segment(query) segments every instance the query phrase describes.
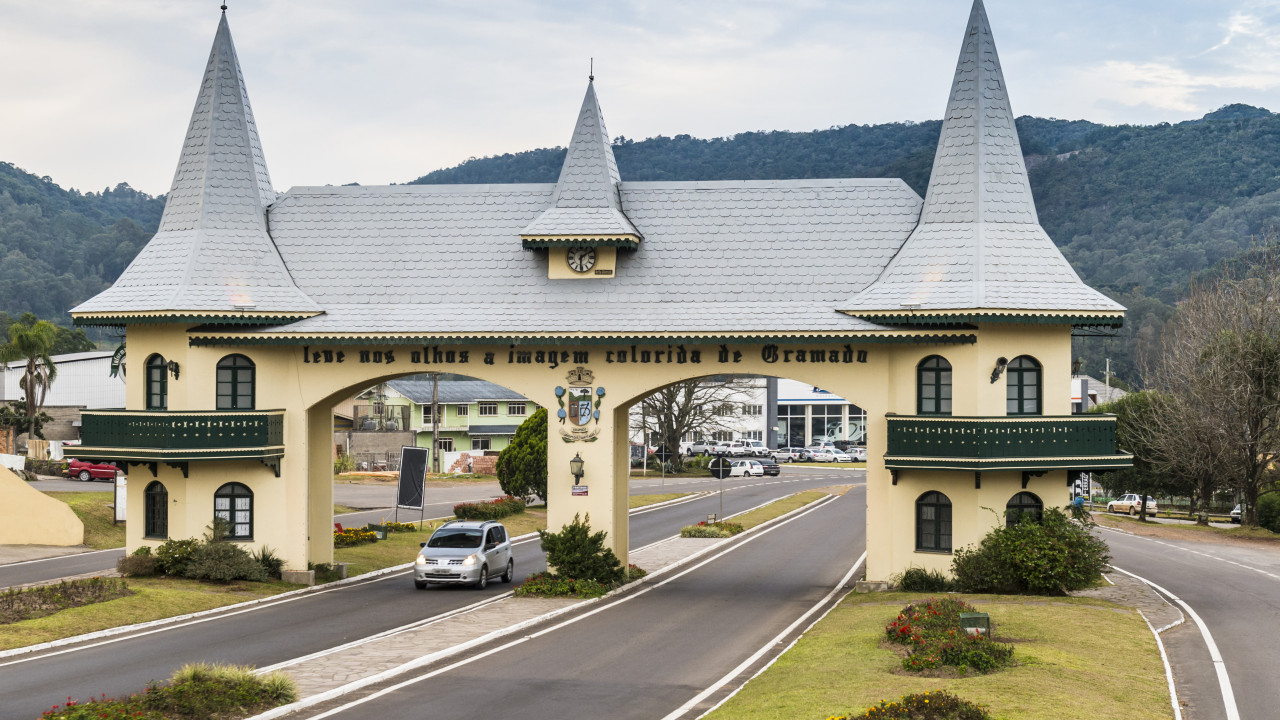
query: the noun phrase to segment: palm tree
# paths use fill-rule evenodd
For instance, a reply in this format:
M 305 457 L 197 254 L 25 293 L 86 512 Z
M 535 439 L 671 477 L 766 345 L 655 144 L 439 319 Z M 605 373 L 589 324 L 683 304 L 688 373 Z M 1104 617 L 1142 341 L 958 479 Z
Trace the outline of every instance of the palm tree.
M 43 438 L 39 418 L 46 395 L 57 375 L 57 370 L 51 355 L 57 336 L 57 329 L 51 322 L 26 318 L 10 325 L 8 329 L 9 343 L 0 346 L 0 364 L 26 359 L 26 369 L 18 385 L 24 393 L 26 418 L 25 427 L 32 435 Z

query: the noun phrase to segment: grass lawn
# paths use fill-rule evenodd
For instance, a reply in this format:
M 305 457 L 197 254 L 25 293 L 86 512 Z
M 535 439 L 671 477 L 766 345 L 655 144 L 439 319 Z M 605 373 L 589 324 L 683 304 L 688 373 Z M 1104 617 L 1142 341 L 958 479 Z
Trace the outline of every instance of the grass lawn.
M 351 513 L 360 511 L 358 510 L 360 509 L 349 506 L 335 503 L 333 507 L 333 512 L 335 515 Z
M 419 543 L 427 541 L 432 531 L 447 519 L 427 520 L 422 531 L 414 532 L 390 533 L 387 539 L 375 543 L 346 548 L 334 548 L 334 561 L 348 563 L 348 577 L 402 564 L 412 562 L 420 548 Z M 506 517 L 499 520 L 506 528 L 511 538 L 546 528 L 546 509 L 531 509 L 519 514 Z
M 84 524 L 84 544 L 95 549 L 105 549 L 125 547 L 125 525 L 114 525 L 114 493 L 92 492 L 48 492 L 49 496 L 68 504 Z
M 263 583 L 236 582 L 225 586 L 205 584 L 192 580 L 159 577 L 155 578 L 128 578 L 127 583 L 136 594 L 110 601 L 64 610 L 45 617 L 0 626 L 0 649 L 11 649 L 109 628 L 201 611 L 273 595 L 301 587 L 276 581 Z
M 666 494 L 658 494 L 636 495 L 629 496 L 629 509 L 633 509 L 646 506 L 668 501 L 694 494 L 692 493 L 668 493 Z
M 1165 537 L 1180 537 L 1193 540 L 1203 538 L 1207 535 L 1222 538 L 1231 538 L 1274 543 L 1280 543 L 1280 535 L 1261 527 L 1253 528 L 1238 526 L 1228 528 L 1208 527 L 1191 524 L 1173 524 L 1155 523 L 1150 521 L 1144 522 L 1135 517 L 1105 513 L 1095 513 L 1094 517 L 1098 524 L 1143 533 L 1148 530 L 1153 534 L 1158 533 Z
M 665 477 L 670 478 L 711 477 L 710 470 L 703 468 L 701 469 L 687 469 L 679 473 L 665 473 Z M 630 471 L 630 477 L 663 477 L 664 475 L 660 468 L 655 468 L 651 466 L 647 471 L 641 468 L 632 468 Z
M 729 521 L 742 524 L 745 531 L 824 497 L 829 493 L 818 491 L 806 491 L 782 498 L 763 507 L 751 511 L 745 514 L 730 518 Z
M 846 713 L 861 712 L 881 701 L 916 692 L 947 690 L 967 700 L 988 706 L 993 717 L 1002 720 L 1092 720 L 1096 718 L 1165 719 L 1172 715 L 1164 671 L 1153 637 L 1136 611 L 1096 599 L 1001 596 L 963 596 L 981 611 L 991 613 L 997 639 L 1013 641 L 1017 666 L 990 674 L 959 677 L 921 677 L 901 670 L 901 656 L 882 642 L 884 628 L 907 603 L 929 597 L 920 593 L 851 594 L 776 663 L 710 716 L 710 720 L 817 720 Z
M 865 462 L 792 462 L 784 465 L 788 466 L 830 468 L 865 469 L 868 464 Z

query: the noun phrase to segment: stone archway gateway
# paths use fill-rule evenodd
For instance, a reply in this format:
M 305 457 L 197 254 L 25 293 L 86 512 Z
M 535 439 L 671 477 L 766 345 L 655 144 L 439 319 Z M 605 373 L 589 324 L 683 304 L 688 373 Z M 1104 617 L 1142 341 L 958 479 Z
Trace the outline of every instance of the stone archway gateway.
M 586 512 L 623 559 L 627 548 L 627 410 L 636 400 L 671 382 L 723 373 L 790 376 L 857 401 L 868 417 L 868 579 L 883 579 L 911 565 L 947 569 L 950 549 L 974 542 L 1001 520 L 984 511 L 1028 490 L 1050 507 L 1067 503 L 1072 472 L 1130 464 L 1115 448 L 1114 417 L 1070 416 L 1070 340 L 1073 328 L 1120 326 L 1124 309 L 1082 283 L 1039 225 L 992 36 L 981 0 L 976 0 L 968 22 L 927 195 L 923 200 L 901 181 L 848 179 L 721 182 L 624 182 L 618 172 L 593 83 L 589 83 L 557 184 L 294 188 L 279 195 L 272 188 L 225 14 L 219 25 L 159 231 L 114 286 L 72 311 L 78 323 L 126 327 L 132 363 L 159 357 L 165 393 L 131 381 L 126 410 L 85 413 L 83 455 L 127 462 L 165 486 L 168 537 L 198 536 L 216 511 L 238 523 L 237 540 L 274 547 L 293 569 L 332 560 L 332 404 L 353 390 L 406 374 L 437 370 L 473 376 L 508 387 L 550 409 L 548 523 L 554 528 Z M 128 548 L 163 541 L 148 535 L 142 483 L 130 483 Z M 568 460 L 581 455 L 586 491 L 575 491 Z

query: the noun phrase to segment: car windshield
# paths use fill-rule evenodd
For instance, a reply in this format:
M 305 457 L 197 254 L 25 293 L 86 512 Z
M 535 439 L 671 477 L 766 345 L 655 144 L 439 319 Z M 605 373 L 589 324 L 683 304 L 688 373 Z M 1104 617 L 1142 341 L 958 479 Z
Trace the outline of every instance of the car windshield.
M 479 529 L 456 529 L 448 530 L 442 529 L 433 535 L 428 542 L 427 547 L 434 548 L 452 548 L 461 549 L 480 548 L 483 535 Z

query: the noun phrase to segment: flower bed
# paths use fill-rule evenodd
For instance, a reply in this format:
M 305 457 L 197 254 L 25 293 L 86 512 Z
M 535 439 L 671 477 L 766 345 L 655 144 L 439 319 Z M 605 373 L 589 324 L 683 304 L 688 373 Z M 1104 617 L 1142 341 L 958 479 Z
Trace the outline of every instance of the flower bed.
M 334 530 L 333 539 L 333 544 L 335 548 L 339 548 L 352 547 L 377 542 L 377 537 L 375 532 L 366 528 L 347 528 L 342 530 Z
M 990 714 L 981 706 L 967 701 L 944 691 L 932 691 L 906 695 L 895 701 L 883 701 L 862 713 L 828 717 L 827 720 L 989 720 Z
M 960 613 L 975 612 L 974 607 L 956 598 L 932 598 L 926 602 L 907 605 L 894 621 L 885 627 L 886 638 L 891 642 L 910 647 L 910 654 L 901 662 L 904 669 L 916 672 L 950 666 L 963 673 L 970 669 L 986 672 L 1013 664 L 1013 649 L 1011 645 L 996 642 L 984 635 L 970 635 L 960 626 Z
M 464 520 L 495 520 L 522 512 L 526 509 L 526 503 L 518 498 L 507 496 L 490 501 L 475 503 L 462 503 L 454 506 L 453 510 L 456 518 Z
M 742 524 L 730 522 L 718 522 L 710 523 L 703 521 L 696 524 L 682 528 L 680 536 L 684 538 L 727 538 L 745 531 Z
M 14 589 L 0 593 L 0 625 L 50 615 L 62 610 L 111 600 L 133 594 L 124 580 L 115 578 L 96 578 L 62 581 L 55 585 L 47 585 L 26 589 Z
M 151 682 L 142 693 L 123 698 L 109 698 L 104 695 L 83 703 L 69 698 L 65 704 L 55 706 L 41 714 L 42 720 L 112 720 L 130 718 L 143 718 L 147 720 L 192 720 L 216 717 L 246 717 L 294 701 L 297 693 L 293 682 L 280 672 L 257 677 L 250 668 L 194 664 L 178 669 L 166 685 Z

